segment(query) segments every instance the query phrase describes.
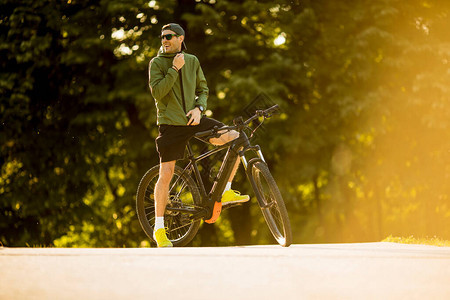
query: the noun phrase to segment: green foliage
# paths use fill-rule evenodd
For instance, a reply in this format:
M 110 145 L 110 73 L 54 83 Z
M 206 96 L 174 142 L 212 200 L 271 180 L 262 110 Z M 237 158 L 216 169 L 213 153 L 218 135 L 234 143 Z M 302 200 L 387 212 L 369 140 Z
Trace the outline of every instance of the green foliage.
M 147 67 L 150 59 L 156 55 L 160 42 L 157 37 L 163 24 L 176 21 L 185 27 L 188 51 L 199 57 L 210 88 L 209 108 L 214 118 L 229 123 L 236 115 L 244 115 L 251 102 L 262 93 L 283 108 L 280 117 L 271 119 L 257 138 L 282 191 L 291 217 L 295 242 L 318 242 L 379 240 L 388 234 L 450 237 L 449 190 L 450 159 L 449 48 L 449 5 L 443 1 L 291 1 L 222 0 L 212 1 L 101 1 L 73 0 L 58 2 L 45 0 L 27 1 L 5 0 L 0 5 L 0 164 L 0 240 L 5 246 L 38 245 L 111 247 L 148 245 L 135 215 L 134 196 L 140 177 L 158 161 L 154 140 L 157 135 L 155 106 L 148 89 Z M 193 246 L 263 243 L 272 243 L 258 208 L 254 203 L 233 209 L 223 215 L 224 221 L 214 226 L 203 226 Z M 251 192 L 244 176 L 239 174 L 233 187 L 244 192 Z
M 135 72 L 145 70 L 144 63 L 139 69 L 134 56 L 126 66 L 123 57 L 115 54 L 119 41 L 111 39 L 111 28 L 121 25 L 122 21 L 116 15 L 122 9 L 134 17 L 137 11 L 134 5 L 122 5 L 120 1 L 106 3 L 69 1 L 58 6 L 52 1 L 27 1 L 30 3 L 6 2 L 1 6 L 2 46 L 2 92 L 1 108 L 2 116 L 1 155 L 2 161 L 1 202 L 2 219 L 0 236 L 6 245 L 42 244 L 49 245 L 57 238 L 67 233 L 95 226 L 86 242 L 93 246 L 127 244 L 131 234 L 139 235 L 138 226 L 122 228 L 115 219 L 132 223 L 134 212 L 129 201 L 135 190 L 132 181 L 136 182 L 140 176 L 135 171 L 143 171 L 149 162 L 149 157 L 140 158 L 134 147 L 138 144 L 148 149 L 154 145 L 146 126 L 138 117 L 137 99 L 142 103 L 145 96 L 149 102 L 145 79 Z M 136 76 L 125 76 L 126 71 Z M 135 129 L 129 132 L 131 125 Z M 125 28 L 134 24 L 130 22 Z

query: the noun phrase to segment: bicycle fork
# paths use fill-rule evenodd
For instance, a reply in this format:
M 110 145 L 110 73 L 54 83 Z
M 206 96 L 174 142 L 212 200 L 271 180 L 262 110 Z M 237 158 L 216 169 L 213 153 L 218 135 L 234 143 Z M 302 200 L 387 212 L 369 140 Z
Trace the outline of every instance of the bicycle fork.
M 266 163 L 263 155 L 259 145 L 255 145 L 257 146 L 251 146 L 239 152 L 239 155 L 242 163 L 246 172 L 247 172 L 248 166 L 249 162 L 248 164 L 246 157 L 245 156 L 245 152 L 250 150 L 254 151 L 257 155 L 259 159 L 257 159 L 265 163 Z M 250 161 L 254 160 L 255 159 L 251 159 Z M 255 162 L 257 161 L 254 161 L 251 165 Z
M 262 195 L 252 174 L 253 165 L 258 162 L 262 162 L 262 163 L 266 164 L 265 160 L 259 145 L 249 146 L 240 151 L 239 154 L 240 157 L 245 170 L 246 175 L 252 187 L 259 205 L 261 209 L 267 208 L 272 204 L 268 204 L 264 203 L 264 195 Z M 247 161 L 244 153 L 250 151 L 256 152 L 257 156 Z

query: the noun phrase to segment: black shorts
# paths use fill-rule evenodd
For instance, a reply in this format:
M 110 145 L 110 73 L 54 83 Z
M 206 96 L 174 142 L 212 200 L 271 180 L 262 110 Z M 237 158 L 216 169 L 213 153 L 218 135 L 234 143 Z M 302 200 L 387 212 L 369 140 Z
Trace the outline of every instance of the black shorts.
M 223 123 L 211 118 L 203 117 L 202 118 L 199 125 L 191 126 L 180 126 L 163 124 L 159 125 L 159 134 L 156 140 L 156 146 L 161 162 L 167 162 L 184 158 L 184 152 L 188 141 L 193 137 L 195 133 L 211 129 L 215 126 L 221 127 L 225 126 Z

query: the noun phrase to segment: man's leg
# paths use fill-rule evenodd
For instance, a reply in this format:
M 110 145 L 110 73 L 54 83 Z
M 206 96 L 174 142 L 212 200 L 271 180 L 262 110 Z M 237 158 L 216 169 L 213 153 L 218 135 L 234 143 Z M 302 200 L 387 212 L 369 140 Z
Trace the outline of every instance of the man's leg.
M 240 195 L 240 193 L 231 189 L 231 185 L 239 167 L 240 161 L 239 157 L 238 157 L 228 180 L 222 197 L 222 201 L 224 204 L 231 203 L 239 203 L 248 201 L 250 197 L 247 195 Z M 209 141 L 211 144 L 219 146 L 227 143 L 239 137 L 239 133 L 233 130 L 223 134 L 217 138 L 211 138 Z
M 167 239 L 164 227 L 164 214 L 165 210 L 168 200 L 170 184 L 173 176 L 176 161 L 170 161 L 168 162 L 162 162 L 160 165 L 159 177 L 157 182 L 155 186 L 155 218 L 154 237 L 158 244 L 158 247 L 169 247 L 173 245 Z
M 164 217 L 164 214 L 168 199 L 169 193 L 169 186 L 173 176 L 176 161 L 170 161 L 168 162 L 164 162 L 160 164 L 159 177 L 157 182 L 155 186 L 155 205 L 156 217 Z
M 239 137 L 239 133 L 236 131 L 232 130 L 223 134 L 219 137 L 217 138 L 213 138 L 209 139 L 209 142 L 214 145 L 218 146 L 223 145 Z M 239 166 L 240 162 L 239 158 L 238 158 L 228 180 L 228 184 L 231 185 L 231 183 L 235 176 Z
M 240 159 L 238 155 L 238 159 L 237 157 L 236 162 L 230 175 L 228 182 L 230 185 L 236 174 L 240 164 Z

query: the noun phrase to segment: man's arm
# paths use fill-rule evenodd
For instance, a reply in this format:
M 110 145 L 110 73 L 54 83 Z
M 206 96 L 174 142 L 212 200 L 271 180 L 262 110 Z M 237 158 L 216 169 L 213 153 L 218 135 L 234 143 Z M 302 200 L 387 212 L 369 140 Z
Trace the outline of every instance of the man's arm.
M 201 105 L 205 110 L 207 106 L 207 101 L 209 93 L 209 90 L 207 86 L 207 82 L 199 62 L 197 58 L 196 61 L 197 65 L 196 88 L 195 93 L 197 97 L 198 97 L 196 101 L 196 105 Z
M 178 77 L 178 72 L 174 68 L 170 68 L 165 77 L 159 66 L 152 60 L 149 65 L 149 85 L 152 95 L 156 100 L 160 100 L 169 93 L 174 84 Z

